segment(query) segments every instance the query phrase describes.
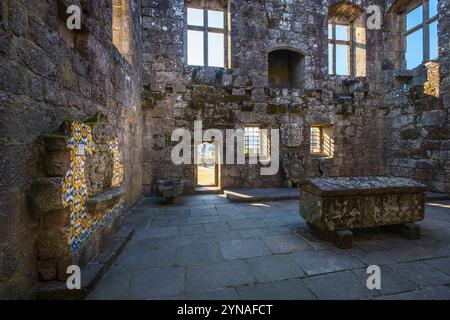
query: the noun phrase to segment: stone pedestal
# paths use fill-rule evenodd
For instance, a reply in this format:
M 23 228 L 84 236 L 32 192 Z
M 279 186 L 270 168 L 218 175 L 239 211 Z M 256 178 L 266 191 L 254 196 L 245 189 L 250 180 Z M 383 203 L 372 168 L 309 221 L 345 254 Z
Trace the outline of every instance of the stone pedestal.
M 167 180 L 159 180 L 157 183 L 158 190 L 160 194 L 160 195 L 169 200 L 172 200 L 178 196 L 182 195 L 183 193 L 183 181 L 180 179 L 169 179 Z

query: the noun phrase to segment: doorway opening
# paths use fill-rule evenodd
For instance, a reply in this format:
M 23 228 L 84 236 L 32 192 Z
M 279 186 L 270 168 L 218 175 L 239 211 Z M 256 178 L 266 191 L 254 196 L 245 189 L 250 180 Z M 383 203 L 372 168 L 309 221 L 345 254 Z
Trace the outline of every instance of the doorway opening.
M 196 167 L 197 175 L 197 188 L 203 188 L 207 189 L 211 188 L 214 189 L 218 187 L 218 169 L 216 148 L 213 143 L 204 142 L 204 143 L 198 145 L 197 150 L 198 159 L 198 163 Z

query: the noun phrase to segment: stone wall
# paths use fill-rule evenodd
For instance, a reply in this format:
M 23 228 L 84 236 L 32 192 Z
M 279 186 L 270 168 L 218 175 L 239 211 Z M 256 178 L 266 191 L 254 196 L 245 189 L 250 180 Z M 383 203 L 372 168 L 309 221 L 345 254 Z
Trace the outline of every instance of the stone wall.
M 305 177 L 325 176 L 392 175 L 417 179 L 437 191 L 450 192 L 450 122 L 448 118 L 450 77 L 448 1 L 439 0 L 439 59 L 406 74 L 402 68 L 403 55 L 398 15 L 395 11 L 386 12 L 382 30 L 363 30 L 367 5 L 378 4 L 386 10 L 406 0 L 251 0 L 213 1 L 229 10 L 230 32 L 228 69 L 186 66 L 186 41 L 185 0 L 3 0 L 0 7 L 0 298 L 24 298 L 38 279 L 36 249 L 42 222 L 29 203 L 31 184 L 47 174 L 38 137 L 54 132 L 65 120 L 82 121 L 100 112 L 116 130 L 124 174 L 124 206 L 128 209 L 142 193 L 154 195 L 158 179 L 181 178 L 185 183 L 184 193 L 194 193 L 196 184 L 195 165 L 174 165 L 170 157 L 173 145 L 171 134 L 175 128 L 193 129 L 195 120 L 203 120 L 203 129 L 215 128 L 222 131 L 254 125 L 281 130 L 280 169 L 276 175 L 262 177 L 259 165 L 220 165 L 220 188 L 284 186 L 287 179 L 285 168 L 294 182 Z M 328 76 L 327 21 L 335 13 L 348 15 L 357 29 L 355 39 L 358 43 L 354 76 Z M 310 152 L 310 127 L 321 125 L 334 143 L 330 157 L 317 156 Z M 69 31 L 65 25 L 68 2 L 82 6 L 82 31 Z M 295 80 L 287 84 L 289 67 L 282 63 L 285 53 L 296 67 Z M 113 38 L 113 4 L 118 23 L 114 27 L 116 33 Z M 104 188 L 90 183 L 89 188 L 95 190 Z M 87 167 L 90 177 L 97 175 Z M 268 66 L 274 60 L 276 68 Z
M 39 150 L 38 136 L 54 132 L 64 120 L 83 120 L 101 111 L 116 129 L 124 166 L 125 207 L 132 205 L 141 196 L 141 167 L 142 151 L 141 132 L 142 128 L 141 103 L 140 1 L 134 0 L 130 1 L 132 39 L 130 64 L 112 44 L 112 0 L 93 1 L 33 0 L 7 0 L 0 3 L 0 124 L 0 173 L 0 298 L 23 298 L 27 296 L 31 287 L 39 280 L 36 270 L 37 258 L 35 250 L 40 228 L 40 217 L 30 209 L 28 199 L 32 182 L 44 175 Z M 67 4 L 77 4 L 82 6 L 82 30 L 69 31 L 65 26 Z
M 450 99 L 450 79 L 449 36 L 450 20 L 448 16 L 450 5 L 449 1 L 439 0 L 438 36 L 439 40 L 439 58 L 435 61 L 420 66 L 409 72 L 405 71 L 401 63 L 404 57 L 404 50 L 401 42 L 399 12 L 391 10 L 385 15 L 386 27 L 385 58 L 384 63 L 386 86 L 386 104 L 389 108 L 387 114 L 386 126 L 385 153 L 386 169 L 388 174 L 401 177 L 409 177 L 425 183 L 432 190 L 439 192 L 450 192 L 450 121 L 449 117 Z M 398 6 L 403 1 L 387 1 L 386 9 L 391 8 L 391 4 Z
M 384 88 L 382 68 L 383 54 L 383 32 L 367 30 L 365 55 L 371 64 L 366 66 L 364 78 L 328 76 L 327 53 L 327 27 L 328 7 L 339 1 L 260 1 L 233 0 L 229 2 L 231 18 L 231 68 L 222 71 L 215 68 L 185 66 L 185 0 L 143 0 L 143 51 L 144 85 L 143 102 L 144 124 L 144 155 L 143 178 L 145 194 L 155 194 L 155 181 L 162 178 L 183 178 L 185 182 L 185 192 L 193 192 L 195 185 L 195 165 L 176 166 L 171 163 L 170 152 L 174 144 L 170 138 L 173 129 L 182 127 L 193 130 L 193 120 L 202 120 L 205 128 L 230 129 L 241 128 L 247 124 L 256 124 L 264 128 L 279 128 L 291 124 L 300 125 L 301 139 L 299 144 L 285 143 L 281 144 L 281 158 L 295 154 L 300 160 L 301 174 L 306 177 L 319 175 L 318 165 L 319 159 L 310 153 L 310 125 L 330 125 L 335 146 L 334 157 L 324 160 L 325 175 L 383 175 L 383 140 L 385 111 L 382 92 Z M 268 53 L 278 49 L 286 49 L 303 54 L 303 83 L 299 89 L 274 89 L 269 86 L 268 71 Z M 260 176 L 259 165 L 222 165 L 220 172 L 221 188 L 283 186 L 285 178 L 282 168 L 276 176 Z M 361 13 L 365 11 L 366 1 L 353 1 Z M 368 1 L 372 5 L 378 1 Z M 360 18 L 364 20 L 364 12 Z

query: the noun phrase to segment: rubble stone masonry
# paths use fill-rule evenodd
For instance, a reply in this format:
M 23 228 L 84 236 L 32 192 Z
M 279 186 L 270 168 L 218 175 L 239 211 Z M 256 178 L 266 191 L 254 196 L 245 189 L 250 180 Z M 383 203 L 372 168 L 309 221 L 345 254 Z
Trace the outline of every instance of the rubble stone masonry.
M 157 181 L 163 179 L 183 179 L 185 194 L 194 193 L 196 186 L 196 169 L 194 164 L 174 165 L 171 160 L 172 131 L 177 128 L 194 129 L 194 121 L 203 120 L 203 130 L 211 128 L 222 130 L 257 126 L 264 129 L 280 129 L 280 171 L 274 176 L 261 176 L 259 164 L 221 165 L 218 174 L 220 188 L 278 187 L 289 186 L 305 177 L 332 176 L 381 176 L 388 175 L 413 178 L 427 185 L 433 191 L 450 192 L 450 109 L 449 1 L 439 0 L 439 58 L 406 72 L 404 66 L 404 40 L 402 28 L 402 10 L 405 0 L 216 0 L 207 2 L 226 11 L 225 46 L 226 68 L 187 66 L 186 7 L 202 5 L 202 0 L 1 0 L 0 5 L 0 298 L 25 298 L 38 281 L 36 243 L 39 236 L 39 218 L 30 207 L 29 198 L 32 182 L 43 176 L 39 137 L 53 132 L 66 120 L 84 120 L 101 112 L 115 129 L 124 168 L 125 207 L 130 208 L 142 194 L 153 195 L 157 193 Z M 350 76 L 328 75 L 328 20 L 343 17 L 349 22 L 353 29 Z M 311 126 L 319 126 L 329 141 L 327 153 L 311 153 Z M 66 27 L 66 9 L 71 3 L 82 7 L 82 29 L 70 31 Z M 383 13 L 382 30 L 366 29 L 368 5 L 379 5 Z
M 38 136 L 54 132 L 64 120 L 83 120 L 99 112 L 104 113 L 116 129 L 119 140 L 119 148 L 123 156 L 125 178 L 124 185 L 126 190 L 125 203 L 128 208 L 141 196 L 142 129 L 141 102 L 140 1 L 131 0 L 132 52 L 133 57 L 131 65 L 112 43 L 112 1 L 73 0 L 69 1 L 21 0 L 7 0 L 0 2 L 0 173 L 0 298 L 22 298 L 28 296 L 30 288 L 39 280 L 36 271 L 37 259 L 35 251 L 40 221 L 36 213 L 31 210 L 28 200 L 32 181 L 44 175 L 39 150 Z M 82 7 L 81 30 L 69 31 L 66 27 L 66 7 L 72 3 Z

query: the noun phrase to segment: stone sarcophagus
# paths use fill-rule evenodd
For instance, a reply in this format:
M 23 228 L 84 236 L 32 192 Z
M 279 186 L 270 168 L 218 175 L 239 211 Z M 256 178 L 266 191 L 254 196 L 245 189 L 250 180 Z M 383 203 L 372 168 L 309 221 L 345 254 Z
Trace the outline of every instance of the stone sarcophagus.
M 424 219 L 425 190 L 426 186 L 408 178 L 378 177 L 337 177 L 335 178 L 325 178 L 307 179 L 301 184 L 300 205 L 300 214 L 307 222 L 309 227 L 318 234 L 330 240 L 340 247 L 348 248 L 352 246 L 352 229 L 386 226 L 395 226 L 410 239 L 418 238 L 420 234 L 419 227 L 413 223 Z

